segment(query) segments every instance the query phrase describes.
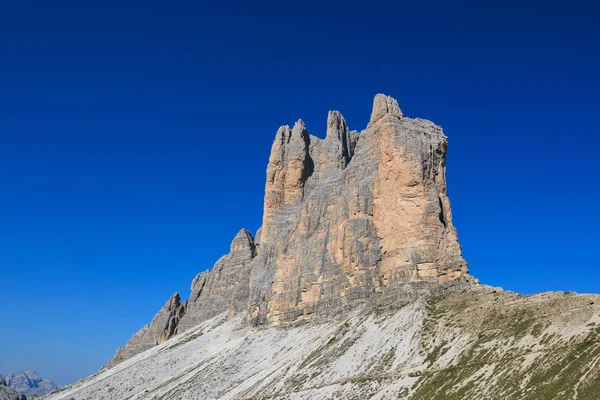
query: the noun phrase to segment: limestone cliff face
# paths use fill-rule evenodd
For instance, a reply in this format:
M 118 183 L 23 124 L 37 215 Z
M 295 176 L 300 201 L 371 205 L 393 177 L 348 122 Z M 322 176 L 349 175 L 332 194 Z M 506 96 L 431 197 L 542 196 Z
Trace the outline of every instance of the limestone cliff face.
M 322 140 L 307 134 L 303 123 L 298 122 L 292 131 L 287 127 L 280 128 L 273 147 L 267 172 L 265 206 L 260 251 L 253 265 L 248 319 L 255 324 L 288 322 L 317 315 L 333 314 L 348 307 L 356 300 L 375 298 L 378 302 L 389 303 L 407 298 L 417 291 L 462 278 L 469 279 L 467 265 L 462 256 L 452 218 L 445 177 L 447 139 L 440 128 L 429 121 L 404 117 L 396 101 L 384 95 L 376 95 L 368 128 L 359 134 L 348 130 L 345 120 L 339 112 L 329 112 L 326 137 Z M 289 176 L 291 170 L 293 178 L 286 186 L 287 179 L 272 178 Z M 293 154 L 289 159 L 280 155 Z
M 359 133 L 349 129 L 341 113 L 332 110 L 328 115 L 326 136 L 323 140 L 309 134 L 301 119 L 293 127 L 283 126 L 276 133 L 267 169 L 263 221 L 255 240 L 247 230 L 240 231 L 232 243 L 230 253 L 219 260 L 212 271 L 202 272 L 193 280 L 191 297 L 178 318 L 174 333 L 181 332 L 226 311 L 230 314 L 242 313 L 251 325 L 277 324 L 333 315 L 358 303 L 390 304 L 406 301 L 421 293 L 442 288 L 462 287 L 478 283 L 468 273 L 453 223 L 445 176 L 447 140 L 441 129 L 430 121 L 405 117 L 395 99 L 380 94 L 375 97 L 370 120 L 365 130 Z

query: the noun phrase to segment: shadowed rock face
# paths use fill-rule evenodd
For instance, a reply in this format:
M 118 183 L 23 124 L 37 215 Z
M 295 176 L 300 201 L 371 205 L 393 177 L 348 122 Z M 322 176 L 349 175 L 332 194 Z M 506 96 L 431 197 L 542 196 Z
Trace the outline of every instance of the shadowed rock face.
M 132 338 L 115 363 L 159 342 L 156 337 L 169 338 L 223 312 L 243 314 L 247 322 L 253 325 L 276 324 L 334 315 L 365 301 L 380 304 L 403 303 L 419 294 L 442 288 L 459 288 L 478 283 L 468 273 L 453 223 L 445 176 L 447 140 L 441 129 L 430 121 L 405 117 L 395 99 L 379 94 L 375 98 L 370 121 L 366 129 L 360 133 L 349 130 L 341 112 L 331 111 L 328 116 L 326 137 L 322 140 L 310 134 L 301 119 L 293 127 L 283 126 L 277 131 L 267 167 L 263 221 L 255 239 L 244 229 L 233 240 L 230 253 L 220 259 L 212 270 L 200 273 L 193 281 L 190 299 L 181 309 L 174 326 L 165 333 L 165 309 L 161 310 L 150 327 L 163 312 L 156 330 L 146 327 Z M 154 332 L 149 336 L 144 329 Z

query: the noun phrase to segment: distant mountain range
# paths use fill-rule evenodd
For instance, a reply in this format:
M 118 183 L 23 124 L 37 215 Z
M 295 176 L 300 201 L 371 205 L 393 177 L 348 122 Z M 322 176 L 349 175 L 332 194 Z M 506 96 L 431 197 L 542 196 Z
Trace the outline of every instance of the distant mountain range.
M 49 380 L 39 377 L 35 371 L 28 370 L 26 371 L 19 372 L 5 376 L 4 378 L 0 377 L 0 385 L 3 381 L 5 387 L 10 388 L 19 393 L 28 397 L 29 398 L 35 396 L 41 396 L 59 388 L 55 383 Z M 13 398 L 18 399 L 18 396 Z

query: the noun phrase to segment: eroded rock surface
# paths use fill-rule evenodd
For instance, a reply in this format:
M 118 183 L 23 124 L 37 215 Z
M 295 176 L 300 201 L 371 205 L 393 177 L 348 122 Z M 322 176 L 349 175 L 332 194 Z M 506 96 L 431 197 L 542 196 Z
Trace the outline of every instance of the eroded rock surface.
M 465 288 L 478 283 L 468 273 L 453 223 L 445 176 L 447 138 L 439 127 L 427 120 L 406 118 L 394 98 L 379 94 L 375 97 L 370 120 L 366 129 L 359 133 L 349 129 L 341 112 L 329 111 L 324 140 L 309 134 L 303 120 L 298 120 L 293 127 L 283 126 L 277 131 L 269 159 L 266 176 L 263 221 L 255 240 L 247 230 L 240 231 L 232 243 L 230 253 L 219 260 L 211 271 L 202 272 L 193 280 L 190 300 L 175 313 L 162 309 L 151 324 L 135 335 L 112 361 L 113 365 L 221 313 L 232 316 L 241 314 L 250 325 L 282 324 L 300 320 L 333 316 L 360 303 L 368 302 L 377 305 L 401 304 L 440 287 L 451 289 Z M 176 316 L 172 325 L 165 323 Z

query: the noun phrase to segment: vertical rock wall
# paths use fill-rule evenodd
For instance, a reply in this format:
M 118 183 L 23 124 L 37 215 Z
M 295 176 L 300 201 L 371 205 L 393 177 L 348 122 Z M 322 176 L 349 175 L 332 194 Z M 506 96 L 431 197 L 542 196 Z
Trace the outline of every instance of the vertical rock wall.
M 255 240 L 247 230 L 241 230 L 232 242 L 230 253 L 220 259 L 212 270 L 200 273 L 193 281 L 190 299 L 175 312 L 163 309 L 151 324 L 131 339 L 130 349 L 139 349 L 188 329 L 220 313 L 246 313 L 248 322 L 255 325 L 284 323 L 316 316 L 328 316 L 349 308 L 358 300 L 385 304 L 405 300 L 418 293 L 446 286 L 477 283 L 469 275 L 453 223 L 445 176 L 447 141 L 442 129 L 428 120 L 405 118 L 395 99 L 380 94 L 375 97 L 371 117 L 366 129 L 360 133 L 349 130 L 341 112 L 329 111 L 325 139 L 320 139 L 310 134 L 301 119 L 293 127 L 283 126 L 277 131 L 269 159 L 266 177 L 263 222 Z M 173 325 L 165 324 L 166 319 L 175 317 Z

